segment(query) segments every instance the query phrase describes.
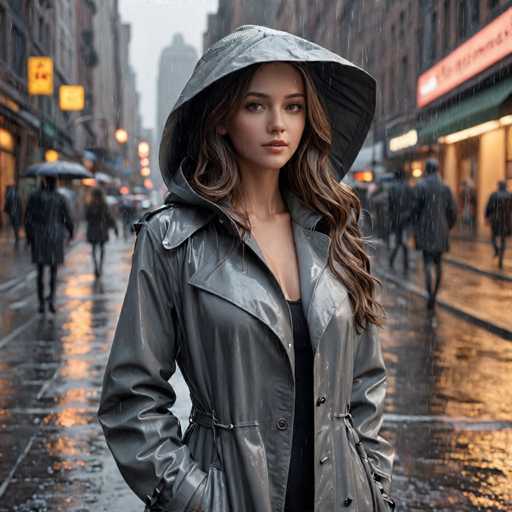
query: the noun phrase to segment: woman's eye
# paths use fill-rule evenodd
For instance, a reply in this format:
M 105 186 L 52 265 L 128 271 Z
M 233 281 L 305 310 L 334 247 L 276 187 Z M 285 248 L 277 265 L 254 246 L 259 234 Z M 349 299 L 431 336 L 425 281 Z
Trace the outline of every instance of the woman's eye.
M 286 108 L 291 111 L 294 112 L 298 112 L 304 109 L 304 106 L 301 104 L 291 104 L 286 107 Z
M 250 111 L 260 111 L 263 107 L 263 105 L 258 103 L 253 102 L 246 104 L 246 109 Z

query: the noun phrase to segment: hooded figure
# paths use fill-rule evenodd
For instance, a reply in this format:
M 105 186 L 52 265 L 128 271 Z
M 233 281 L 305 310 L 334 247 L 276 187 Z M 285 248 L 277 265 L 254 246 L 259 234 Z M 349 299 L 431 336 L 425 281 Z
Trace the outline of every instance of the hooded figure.
M 139 224 L 130 279 L 104 379 L 99 416 L 109 446 L 127 483 L 152 511 L 262 512 L 387 511 L 395 507 L 389 496 L 393 450 L 380 435 L 387 374 L 376 332 L 378 306 L 373 296 L 374 285 L 358 228 L 359 204 L 353 191 L 338 182 L 350 167 L 367 134 L 375 107 L 375 82 L 368 74 L 324 48 L 288 33 L 257 26 L 243 26 L 214 45 L 198 63 L 168 119 L 160 148 L 160 167 L 170 193 L 166 206 L 146 215 Z M 249 181 L 264 185 L 261 174 L 269 181 L 279 178 L 279 188 L 273 191 L 287 210 L 265 229 L 256 217 L 235 207 L 243 203 L 237 191 Z M 188 385 L 193 407 L 185 434 L 172 410 L 177 396 L 168 381 L 178 365 Z M 273 94 L 286 75 L 303 84 L 305 93 Z M 267 143 L 256 145 L 252 129 L 268 118 Z M 270 249 L 274 242 L 289 256 L 283 264 L 278 253 Z M 292 235 L 291 248 L 282 244 L 288 234 Z M 286 273 L 296 265 L 297 280 Z M 259 168 L 254 162 L 272 162 Z M 275 80 L 263 80 L 272 73 Z

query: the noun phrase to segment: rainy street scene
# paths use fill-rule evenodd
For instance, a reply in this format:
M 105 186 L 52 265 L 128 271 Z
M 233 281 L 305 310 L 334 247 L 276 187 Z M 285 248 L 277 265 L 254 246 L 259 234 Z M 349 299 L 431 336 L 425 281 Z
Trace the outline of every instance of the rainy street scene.
M 0 512 L 420 512 L 512 511 L 512 0 L 0 0 Z

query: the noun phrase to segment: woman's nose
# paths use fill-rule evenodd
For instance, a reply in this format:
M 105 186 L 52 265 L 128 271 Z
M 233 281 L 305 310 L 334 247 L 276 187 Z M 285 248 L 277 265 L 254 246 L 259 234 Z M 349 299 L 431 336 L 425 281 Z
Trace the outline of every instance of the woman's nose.
M 272 133 L 277 132 L 279 133 L 285 130 L 285 127 L 282 115 L 280 111 L 276 109 L 271 110 L 271 116 L 269 122 L 269 131 Z

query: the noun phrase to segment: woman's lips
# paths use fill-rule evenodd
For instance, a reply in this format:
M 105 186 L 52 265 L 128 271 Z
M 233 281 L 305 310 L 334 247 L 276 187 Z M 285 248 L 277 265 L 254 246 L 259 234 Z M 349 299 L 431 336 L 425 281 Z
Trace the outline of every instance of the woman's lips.
M 282 141 L 273 141 L 265 144 L 262 145 L 266 147 L 268 146 L 277 147 L 285 147 L 289 145 L 286 142 Z
M 267 150 L 271 151 L 273 153 L 279 153 L 285 150 L 288 146 L 286 145 L 264 145 L 263 147 Z

